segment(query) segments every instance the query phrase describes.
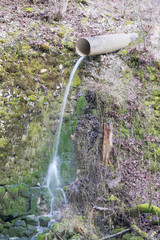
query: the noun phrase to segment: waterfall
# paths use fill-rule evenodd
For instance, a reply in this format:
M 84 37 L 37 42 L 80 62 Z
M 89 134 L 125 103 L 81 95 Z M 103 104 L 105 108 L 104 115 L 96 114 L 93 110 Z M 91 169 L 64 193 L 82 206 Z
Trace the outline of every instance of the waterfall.
M 60 182 L 61 178 L 59 171 L 58 170 L 58 164 L 60 161 L 60 159 L 58 155 L 58 151 L 60 138 L 61 130 L 62 128 L 63 118 L 65 110 L 67 99 L 69 92 L 71 84 L 75 74 L 78 67 L 85 57 L 83 56 L 84 57 L 80 57 L 76 63 L 73 69 L 68 82 L 65 93 L 62 106 L 61 108 L 60 121 L 57 133 L 57 135 L 55 149 L 52 161 L 49 166 L 47 175 L 46 179 L 47 187 L 51 196 L 50 211 L 50 215 L 54 214 L 53 213 L 54 194 L 54 189 L 59 190 L 62 192 L 65 205 L 67 202 L 66 197 L 64 191 L 61 187 L 60 185 L 61 181 Z

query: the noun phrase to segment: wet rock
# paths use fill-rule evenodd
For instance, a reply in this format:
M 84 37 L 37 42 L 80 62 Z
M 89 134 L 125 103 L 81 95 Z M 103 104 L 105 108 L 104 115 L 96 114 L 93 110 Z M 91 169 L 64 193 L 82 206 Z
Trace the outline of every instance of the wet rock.
M 38 225 L 38 221 L 36 216 L 34 215 L 30 215 L 26 216 L 25 220 L 27 224 L 31 225 L 36 226 Z
M 48 227 L 48 224 L 50 220 L 50 218 L 46 216 L 42 216 L 40 217 L 39 218 L 40 226 L 44 227 Z
M 19 194 L 24 197 L 26 197 L 26 198 L 30 196 L 30 192 L 28 191 L 30 191 L 28 186 L 25 184 L 20 184 L 19 187 Z
M 37 226 L 28 225 L 26 231 L 25 229 L 25 234 L 28 238 L 29 237 L 30 240 L 30 237 L 36 234 L 37 232 Z
M 23 237 L 25 233 L 25 228 L 21 226 L 12 226 L 10 227 L 8 232 L 9 236 L 14 237 Z
M 0 239 L 3 240 L 9 240 L 9 237 L 7 236 L 2 235 L 4 234 L 0 234 Z
M 9 240 L 20 240 L 20 238 L 18 237 L 13 237 L 9 238 Z
M 7 190 L 4 195 L 3 200 L 1 203 L 0 210 L 1 214 L 1 218 L 4 220 L 11 219 L 25 215 L 27 211 L 29 202 L 29 199 L 19 196 L 18 191 L 18 187 L 14 186 L 13 187 L 7 186 Z
M 31 196 L 30 203 L 31 210 L 30 213 L 33 214 L 37 214 L 38 210 L 38 204 L 40 197 L 40 191 L 41 191 L 39 187 L 34 187 L 30 189 Z
M 25 227 L 26 225 L 25 221 L 23 220 L 16 220 L 15 224 L 13 225 L 18 226 Z
M 2 201 L 5 193 L 5 187 L 0 187 L 0 201 Z
M 0 232 L 2 232 L 4 228 L 3 224 L 0 223 Z

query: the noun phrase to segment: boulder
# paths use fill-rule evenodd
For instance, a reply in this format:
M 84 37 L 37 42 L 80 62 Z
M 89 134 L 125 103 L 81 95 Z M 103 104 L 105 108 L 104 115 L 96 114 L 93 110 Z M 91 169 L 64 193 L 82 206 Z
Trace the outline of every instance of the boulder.
M 39 218 L 40 226 L 44 227 L 48 227 L 48 223 L 50 222 L 50 218 L 47 216 L 42 216 L 40 217 Z
M 25 222 L 29 225 L 38 226 L 38 220 L 36 216 L 34 215 L 28 215 L 27 217 L 26 215 Z

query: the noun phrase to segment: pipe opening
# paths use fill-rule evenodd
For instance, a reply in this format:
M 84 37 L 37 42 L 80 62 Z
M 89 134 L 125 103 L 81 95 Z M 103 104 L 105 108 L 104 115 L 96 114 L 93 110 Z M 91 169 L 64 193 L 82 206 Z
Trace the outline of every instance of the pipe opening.
M 77 53 L 81 56 L 86 56 L 90 54 L 90 44 L 87 39 L 81 38 L 83 39 L 79 39 L 77 43 L 76 48 Z

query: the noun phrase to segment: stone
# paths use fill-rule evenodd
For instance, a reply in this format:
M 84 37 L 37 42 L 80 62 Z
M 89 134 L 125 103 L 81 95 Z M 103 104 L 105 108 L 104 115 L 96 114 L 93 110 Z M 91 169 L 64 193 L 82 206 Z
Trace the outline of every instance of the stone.
M 23 220 L 16 220 L 14 225 L 16 226 L 20 226 L 25 227 L 26 225 L 25 221 Z
M 40 226 L 44 227 L 48 227 L 48 223 L 50 222 L 50 218 L 46 216 L 42 216 L 40 217 L 39 218 Z
M 38 221 L 36 216 L 34 215 L 30 215 L 26 216 L 25 220 L 27 224 L 31 225 L 36 226 L 38 225 Z
M 6 191 L 4 195 L 3 200 L 1 203 L 0 207 L 1 217 L 4 220 L 13 219 L 17 217 L 19 217 L 25 215 L 28 209 L 29 201 L 29 199 L 19 196 L 18 195 L 18 191 L 17 187 L 11 187 L 7 186 L 8 191 Z
M 4 194 L 3 201 L 2 201 L 0 206 L 1 218 L 6 221 L 8 219 L 13 219 L 17 217 L 21 217 L 21 216 L 25 215 L 28 209 L 29 199 L 16 195 L 18 194 L 17 191 L 18 191 L 17 188 L 12 188 Z M 7 187 L 8 189 L 10 188 L 8 187 Z
M 19 195 L 23 196 L 21 197 L 26 197 L 26 198 L 30 197 L 29 188 L 26 184 L 20 184 L 19 187 Z
M 37 227 L 32 225 L 28 225 L 27 228 L 26 232 L 25 230 L 25 235 L 28 237 L 30 237 L 36 234 L 37 232 Z
M 5 187 L 0 187 L 0 201 L 2 202 L 5 192 Z
M 40 73 L 42 74 L 47 72 L 47 69 L 41 69 Z
M 23 237 L 25 234 L 25 228 L 20 226 L 11 226 L 8 231 L 8 234 L 12 237 Z
M 17 237 L 13 237 L 9 238 L 9 240 L 19 240 L 21 238 Z
M 0 240 L 9 240 L 9 238 L 6 234 L 5 236 L 2 234 L 0 234 Z
M 11 223 L 7 221 L 8 222 L 5 222 L 4 226 L 5 228 L 9 228 L 11 224 Z
M 16 199 L 18 197 L 18 193 L 19 189 L 18 185 L 6 185 L 6 189 L 9 194 L 10 194 L 11 198 Z
M 39 210 L 38 205 L 38 201 L 40 197 L 40 188 L 38 187 L 34 187 L 30 189 L 31 196 L 30 201 L 30 205 L 31 211 L 30 209 L 30 214 L 37 214 Z
M 4 228 L 3 224 L 0 223 L 0 231 L 1 233 Z

